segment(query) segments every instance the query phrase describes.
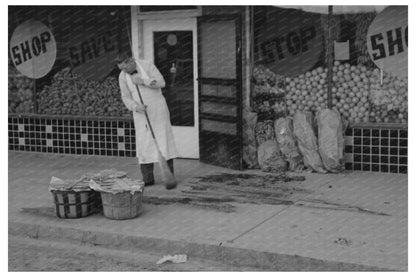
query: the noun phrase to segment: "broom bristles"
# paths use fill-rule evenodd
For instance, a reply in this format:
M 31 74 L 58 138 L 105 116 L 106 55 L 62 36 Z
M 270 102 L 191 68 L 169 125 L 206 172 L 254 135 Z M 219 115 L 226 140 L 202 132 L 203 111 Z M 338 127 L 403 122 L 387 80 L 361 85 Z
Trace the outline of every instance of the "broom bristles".
M 158 163 L 160 167 L 163 181 L 165 185 L 166 189 L 172 189 L 176 188 L 177 184 L 177 182 L 168 165 L 167 162 L 160 152 L 159 153 L 159 161 Z

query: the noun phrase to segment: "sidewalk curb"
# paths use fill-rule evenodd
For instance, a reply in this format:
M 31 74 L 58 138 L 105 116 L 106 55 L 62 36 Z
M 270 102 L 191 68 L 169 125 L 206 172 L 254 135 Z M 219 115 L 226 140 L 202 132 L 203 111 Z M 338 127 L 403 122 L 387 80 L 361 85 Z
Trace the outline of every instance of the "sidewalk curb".
M 398 271 L 400 270 L 389 269 L 357 264 L 329 261 L 293 255 L 264 252 L 227 246 L 202 244 L 184 241 L 175 241 L 158 238 L 143 237 L 134 235 L 125 235 L 106 232 L 81 230 L 76 228 L 36 224 L 16 221 L 12 222 L 8 221 L 8 231 L 9 235 L 27 237 L 35 239 L 44 239 L 58 241 L 67 241 L 84 245 L 96 246 L 113 249 L 118 249 L 134 251 L 136 249 L 167 254 L 185 254 L 199 258 L 222 262 L 226 264 L 238 266 L 246 266 L 259 268 L 259 271 Z

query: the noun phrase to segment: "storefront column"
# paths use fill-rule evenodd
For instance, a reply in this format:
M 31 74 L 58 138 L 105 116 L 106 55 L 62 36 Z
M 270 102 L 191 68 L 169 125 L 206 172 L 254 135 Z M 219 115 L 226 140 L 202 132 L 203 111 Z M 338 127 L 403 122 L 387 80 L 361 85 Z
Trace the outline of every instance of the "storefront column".
M 327 17 L 328 25 L 328 37 L 327 48 L 328 46 L 327 52 L 326 50 L 328 56 L 327 59 L 328 63 L 327 66 L 328 70 L 327 75 L 327 106 L 328 108 L 332 108 L 332 89 L 333 67 L 333 59 L 334 61 L 333 54 L 334 41 L 333 37 L 332 26 L 331 24 L 333 20 L 332 21 L 333 10 L 333 6 L 329 5 L 331 6 L 328 6 L 328 19 Z

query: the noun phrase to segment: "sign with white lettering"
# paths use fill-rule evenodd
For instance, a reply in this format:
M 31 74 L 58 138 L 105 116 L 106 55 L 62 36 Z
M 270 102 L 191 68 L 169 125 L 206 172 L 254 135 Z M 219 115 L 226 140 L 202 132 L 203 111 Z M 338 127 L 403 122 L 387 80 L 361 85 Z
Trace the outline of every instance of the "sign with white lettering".
M 266 15 L 264 15 L 265 19 L 255 20 L 256 48 L 258 59 L 263 61 L 266 66 L 276 73 L 286 76 L 295 76 L 304 73 L 309 70 L 316 64 L 324 50 L 323 32 L 321 26 L 320 15 L 304 12 L 299 10 L 274 8 L 268 10 Z
M 18 26 L 15 30 L 10 41 L 10 54 L 13 62 L 18 71 L 29 78 L 37 79 L 46 75 L 52 68 L 56 59 L 57 50 L 55 39 L 49 28 L 42 23 L 31 19 Z
M 369 28 L 367 35 L 367 45 L 370 57 L 379 68 L 393 75 L 403 77 L 408 75 L 408 10 L 407 6 L 389 6 L 376 16 Z

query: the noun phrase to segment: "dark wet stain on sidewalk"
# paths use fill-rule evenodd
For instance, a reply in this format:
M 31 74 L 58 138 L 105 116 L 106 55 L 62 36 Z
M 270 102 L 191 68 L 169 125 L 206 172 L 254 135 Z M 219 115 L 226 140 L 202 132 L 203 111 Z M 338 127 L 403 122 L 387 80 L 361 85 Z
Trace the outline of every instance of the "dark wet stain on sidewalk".
M 188 180 L 187 184 L 181 186 L 181 190 L 175 196 L 169 195 L 148 196 L 144 194 L 143 202 L 148 204 L 161 205 L 168 205 L 177 203 L 195 206 L 212 210 L 229 213 L 236 211 L 235 203 L 250 204 L 289 205 L 294 205 L 293 197 L 299 194 L 306 194 L 309 192 L 302 188 L 296 187 L 297 182 L 301 182 L 305 180 L 305 176 L 291 176 L 284 174 L 263 175 L 247 174 L 237 174 L 224 173 L 204 176 Z
M 284 173 L 278 174 L 266 174 L 262 175 L 250 174 L 239 174 L 223 173 L 198 177 L 188 181 L 175 196 L 144 196 L 144 203 L 159 205 L 168 205 L 177 203 L 195 206 L 228 213 L 236 211 L 235 203 L 247 204 L 290 205 L 307 208 L 364 213 L 374 215 L 388 216 L 388 214 L 371 210 L 356 206 L 330 202 L 319 199 L 311 199 L 306 197 L 314 191 L 310 191 L 299 185 L 305 180 L 305 176 L 288 175 Z
M 266 174 L 262 175 L 250 174 L 236 174 L 224 173 L 222 174 L 209 175 L 190 179 L 177 190 L 168 194 L 148 195 L 145 190 L 143 197 L 143 204 L 154 205 L 168 205 L 179 204 L 226 213 L 236 212 L 237 208 L 236 204 L 258 204 L 294 206 L 315 209 L 324 209 L 338 211 L 344 211 L 362 213 L 373 215 L 388 216 L 388 214 L 371 210 L 361 207 L 326 201 L 322 199 L 313 199 L 308 197 L 314 191 L 305 189 L 301 184 L 305 180 L 305 176 L 292 176 L 285 174 Z M 23 208 L 20 212 L 43 216 L 56 216 L 55 211 L 53 207 L 39 207 L 37 208 Z
M 222 212 L 228 213 L 235 212 L 236 209 L 234 205 L 224 202 L 232 202 L 232 199 L 224 199 L 201 197 L 189 198 L 191 197 L 165 197 L 143 196 L 143 204 L 164 205 L 169 205 L 177 203 L 195 206 L 200 208 L 204 208 L 217 211 Z

